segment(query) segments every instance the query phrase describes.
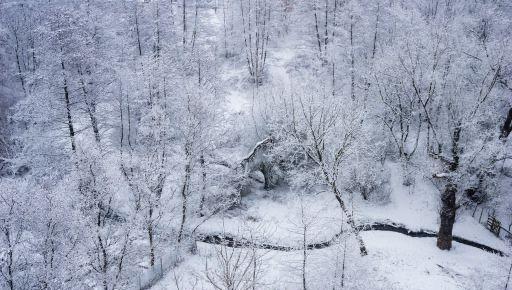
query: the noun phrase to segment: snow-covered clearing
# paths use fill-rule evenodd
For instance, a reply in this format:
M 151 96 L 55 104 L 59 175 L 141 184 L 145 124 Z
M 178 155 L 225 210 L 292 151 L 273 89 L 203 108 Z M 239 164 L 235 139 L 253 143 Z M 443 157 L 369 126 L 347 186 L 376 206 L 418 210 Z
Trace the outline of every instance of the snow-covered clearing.
M 199 227 L 199 232 L 240 234 L 241 230 L 251 230 L 275 244 L 294 246 L 300 241 L 301 235 L 297 231 L 297 221 L 300 215 L 301 204 L 308 209 L 308 215 L 315 219 L 312 225 L 312 230 L 315 234 L 311 242 L 328 240 L 340 231 L 340 227 L 343 223 L 343 217 L 336 201 L 332 193 L 327 191 L 307 193 L 299 197 L 288 189 L 279 189 L 268 192 L 260 189 L 243 198 L 242 206 L 212 218 Z M 437 231 L 438 225 L 437 217 L 438 203 L 438 194 L 437 189 L 429 184 L 430 181 L 418 178 L 414 191 L 409 193 L 409 188 L 401 184 L 400 169 L 396 164 L 389 163 L 385 166 L 391 173 L 392 189 L 388 204 L 378 205 L 365 201 L 358 197 L 353 197 L 353 208 L 358 224 L 387 221 L 402 224 L 413 230 L 422 230 Z M 500 250 L 506 250 L 505 242 L 493 236 L 482 224 L 463 211 L 455 223 L 454 234 L 461 237 L 487 245 Z
M 344 286 L 348 289 L 493 289 L 500 289 L 505 283 L 508 266 L 507 259 L 467 246 L 455 243 L 454 247 L 449 253 L 437 249 L 434 238 L 412 238 L 400 234 L 387 232 L 366 232 L 362 234 L 369 250 L 368 256 L 360 257 L 352 239 L 348 240 Z M 166 275 L 153 289 L 214 289 L 205 277 L 205 271 L 216 267 L 216 254 L 220 247 L 198 242 L 198 252 L 195 256 L 186 257 L 185 261 Z M 300 251 L 284 252 L 257 250 L 263 258 L 264 269 L 258 289 L 300 289 L 300 263 L 303 255 Z M 340 278 L 341 273 L 335 273 L 336 265 L 342 262 L 343 242 L 338 246 L 308 252 L 308 285 L 313 289 L 328 289 L 333 287 L 329 278 L 339 277 L 331 280 L 341 283 Z M 235 249 L 235 252 L 248 250 Z

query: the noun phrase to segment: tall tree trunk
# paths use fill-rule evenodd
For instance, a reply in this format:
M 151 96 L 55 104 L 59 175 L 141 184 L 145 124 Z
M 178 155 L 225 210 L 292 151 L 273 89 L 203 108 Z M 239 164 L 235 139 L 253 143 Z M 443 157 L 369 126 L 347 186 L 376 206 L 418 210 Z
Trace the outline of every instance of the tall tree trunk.
M 353 32 L 354 26 L 353 19 L 353 15 L 351 13 L 350 20 L 350 46 L 351 46 L 350 50 L 351 60 L 351 67 L 350 71 L 351 75 L 351 94 L 352 100 L 355 100 L 355 63 L 354 46 L 354 42 L 353 40 L 354 36 Z
M 328 3 L 329 5 L 329 0 L 325 0 L 325 19 L 324 30 L 325 28 L 324 37 L 324 53 L 327 54 L 327 47 L 329 39 L 328 38 L 328 14 L 329 10 Z M 327 55 L 324 56 L 327 58 Z
M 73 152 L 77 151 L 76 150 L 75 137 L 75 132 L 73 122 L 72 123 L 71 107 L 69 94 L 67 82 L 66 78 L 64 74 L 65 70 L 64 62 L 62 60 L 61 63 L 61 67 L 63 72 L 64 86 L 63 84 L 64 95 L 67 117 L 67 123 L 69 132 L 69 136 L 71 141 L 71 147 Z
M 159 1 L 157 1 L 156 4 L 156 33 L 155 31 L 156 37 L 156 41 L 154 45 L 154 55 L 157 60 L 160 56 L 161 47 L 160 40 L 160 10 Z
M 87 88 L 86 90 L 85 84 L 81 70 L 79 70 L 79 74 L 81 75 L 80 84 L 84 98 L 86 108 L 90 121 L 93 132 L 94 133 L 95 141 L 99 144 L 101 140 L 99 132 L 98 123 L 96 116 L 96 102 L 92 99 L 88 99 L 91 97 L 88 93 Z
M 102 272 L 103 280 L 103 282 L 102 280 L 104 290 L 108 290 L 107 272 L 108 268 L 108 256 L 107 252 L 106 245 L 103 240 L 101 234 L 101 229 L 103 226 L 101 214 L 103 210 L 102 211 L 102 207 L 101 202 L 98 206 L 97 223 L 97 237 L 99 249 L 100 253 L 98 253 L 98 257 L 101 257 L 101 261 L 99 261 L 100 265 L 99 265 Z
M 203 211 L 205 199 L 206 189 L 206 175 L 207 177 L 205 159 L 203 153 L 200 157 L 200 162 L 202 174 L 202 190 L 200 203 L 199 208 L 199 214 L 201 217 L 204 216 Z
M 195 9 L 194 22 L 194 26 L 192 34 L 192 50 L 194 49 L 197 35 L 198 25 L 198 5 L 197 0 L 195 2 Z
M 186 41 L 186 30 L 187 32 L 186 23 L 186 0 L 183 0 L 182 3 L 182 15 L 183 29 L 183 33 L 182 42 L 184 47 L 185 47 Z
M 7 256 L 8 256 L 7 263 L 7 276 L 6 278 L 8 286 L 10 290 L 14 290 L 13 268 L 13 250 L 14 246 L 12 245 L 10 231 L 7 227 L 4 229 L 4 233 L 7 240 L 8 249 Z
M 442 206 L 440 212 L 440 226 L 438 234 L 437 243 L 437 247 L 442 250 L 450 250 L 452 245 L 452 235 L 453 225 L 455 221 L 456 207 L 456 196 L 457 188 L 455 184 L 449 181 L 445 188 L 445 189 L 441 196 L 441 200 Z
M 25 80 L 21 66 L 21 62 L 19 52 L 19 40 L 16 31 L 14 33 L 16 45 L 15 48 L 16 63 L 17 65 L 18 73 L 22 88 L 25 96 L 27 95 L 26 89 Z
M 224 0 L 223 3 L 223 22 L 224 41 L 223 41 L 225 53 L 225 57 L 226 59 L 229 55 L 227 45 L 227 32 L 226 15 L 226 5 Z
M 346 221 L 349 225 L 354 231 L 357 240 L 359 244 L 360 252 L 361 256 L 364 256 L 368 254 L 366 247 L 362 238 L 359 233 L 359 232 L 356 228 L 355 222 L 353 218 L 353 215 L 348 211 L 339 191 L 336 185 L 333 183 L 331 185 L 334 195 L 347 219 Z
M 346 255 L 347 244 L 347 240 L 345 238 L 344 245 L 343 254 L 342 267 L 341 282 L 341 286 L 343 289 L 344 285 L 345 273 Z
M 140 35 L 139 25 L 138 21 L 138 17 L 137 2 L 135 4 L 135 21 L 136 35 L 137 41 L 138 55 L 141 56 L 142 56 L 142 51 Z
M 149 206 L 148 223 L 148 229 L 147 227 L 149 241 L 150 259 L 150 266 L 154 267 L 155 259 L 154 238 L 153 225 L 152 217 L 153 213 L 153 206 L 151 205 Z
M 322 53 L 322 47 L 321 43 L 322 43 L 320 35 L 317 11 L 317 4 L 316 2 L 312 5 L 314 5 L 314 10 L 315 28 L 317 41 L 319 52 Z
M 188 189 L 190 179 L 191 171 L 191 166 L 190 162 L 186 165 L 185 170 L 185 177 L 181 192 L 182 200 L 182 214 L 180 228 L 178 234 L 178 244 L 182 241 L 185 222 L 186 222 L 186 213 L 187 209 Z
M 307 260 L 307 226 L 305 225 L 303 225 L 303 251 L 302 270 L 302 280 L 303 290 L 306 290 L 307 288 L 306 272 Z
M 91 102 L 88 106 L 88 113 L 93 131 L 95 139 L 95 141 L 99 144 L 101 140 L 100 134 L 99 133 L 98 122 L 96 116 L 96 105 L 93 100 Z
M 508 137 L 512 130 L 512 107 L 508 112 L 508 114 L 503 126 L 502 125 L 500 139 L 504 139 Z
M 377 10 L 376 21 L 374 31 L 373 43 L 372 54 L 372 61 L 375 57 L 377 46 L 378 30 L 380 11 L 380 4 L 378 1 L 377 6 Z
M 444 191 L 441 196 L 440 225 L 437 241 L 437 247 L 442 250 L 450 250 L 452 243 L 452 232 L 456 214 L 456 201 L 457 185 L 454 179 L 450 176 L 447 181 Z M 452 160 L 449 166 L 450 173 L 453 173 L 459 168 L 459 143 L 461 131 L 461 123 L 459 122 L 455 128 L 452 135 Z

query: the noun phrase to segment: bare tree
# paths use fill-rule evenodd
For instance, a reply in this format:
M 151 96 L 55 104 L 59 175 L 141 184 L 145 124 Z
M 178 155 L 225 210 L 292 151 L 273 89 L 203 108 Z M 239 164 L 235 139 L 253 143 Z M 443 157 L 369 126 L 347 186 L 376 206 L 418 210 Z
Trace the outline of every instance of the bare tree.
M 256 85 L 260 85 L 262 83 L 265 70 L 268 46 L 270 37 L 271 22 L 271 11 L 272 9 L 271 2 L 267 0 L 240 0 L 240 10 L 241 14 L 244 44 L 248 70 L 252 80 Z
M 216 289 L 221 290 L 227 289 L 232 290 L 241 290 L 258 289 L 262 284 L 262 280 L 265 270 L 264 257 L 265 253 L 249 245 L 254 245 L 254 237 L 250 234 L 247 240 L 243 238 L 239 241 L 230 241 L 233 243 L 248 244 L 250 247 L 237 248 L 232 245 L 225 243 L 215 246 L 214 251 L 214 261 L 213 265 L 209 263 L 207 258 L 205 264 L 204 276 L 208 283 Z

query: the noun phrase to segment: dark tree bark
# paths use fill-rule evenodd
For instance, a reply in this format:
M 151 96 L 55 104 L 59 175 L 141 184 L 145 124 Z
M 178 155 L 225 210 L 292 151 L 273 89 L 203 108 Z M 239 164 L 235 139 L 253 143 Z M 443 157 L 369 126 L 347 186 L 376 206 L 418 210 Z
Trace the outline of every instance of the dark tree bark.
M 135 21 L 136 35 L 137 41 L 138 55 L 141 56 L 142 56 L 142 51 L 140 35 L 139 25 L 138 21 L 138 17 L 137 2 L 135 5 Z
M 19 44 L 19 40 L 15 29 L 14 33 L 16 45 L 15 48 L 16 66 L 17 64 L 18 73 L 22 88 L 25 96 L 27 95 L 25 80 L 21 66 L 20 54 L 19 49 L 20 51 Z
M 457 127 L 454 130 L 452 137 L 452 152 L 451 150 L 452 156 L 452 161 L 449 167 L 450 171 L 453 172 L 457 170 L 459 166 L 459 143 L 461 131 L 461 124 L 459 123 Z
M 7 242 L 8 247 L 9 246 L 7 254 L 8 258 L 7 261 L 7 278 L 6 276 L 8 286 L 10 290 L 14 290 L 13 268 L 14 261 L 13 252 L 13 248 L 14 248 L 11 242 L 11 238 L 10 231 L 8 227 L 7 227 L 3 229 Z
M 500 139 L 504 139 L 508 137 L 512 130 L 512 107 L 508 112 L 508 114 L 503 126 L 502 125 Z
M 453 236 L 452 235 L 453 226 L 455 221 L 456 209 L 456 201 L 457 185 L 453 178 L 454 177 L 449 177 L 444 191 L 441 196 L 440 225 L 437 241 L 437 247 L 442 250 L 450 250 L 451 248 Z M 459 166 L 459 143 L 461 131 L 460 121 L 455 128 L 452 135 L 452 160 L 449 165 L 449 169 L 451 173 L 455 172 Z
M 206 168 L 205 159 L 203 154 L 201 154 L 199 162 L 200 162 L 201 169 L 202 173 L 202 191 L 200 203 L 199 208 L 199 216 L 202 217 L 204 216 L 203 211 L 205 201 L 206 195 L 205 197 L 206 191 Z
M 72 121 L 71 108 L 71 103 L 70 101 L 68 87 L 66 79 L 64 75 L 64 83 L 63 87 L 64 93 L 64 98 L 66 107 L 67 117 L 67 122 L 71 144 L 72 151 L 74 152 L 76 151 L 75 138 L 75 133 L 74 126 Z M 61 66 L 64 74 L 65 69 L 64 62 L 61 61 Z
M 438 231 L 437 247 L 442 250 L 450 250 L 452 245 L 452 235 L 453 225 L 455 221 L 456 207 L 456 195 L 457 189 L 456 185 L 451 182 L 449 182 L 446 186 L 444 191 L 441 197 L 442 207 L 440 212 L 440 216 L 441 222 L 439 232 Z
M 93 132 L 94 133 L 95 141 L 99 144 L 101 140 L 100 134 L 99 131 L 98 122 L 96 116 L 96 103 L 94 99 L 88 94 L 88 91 L 85 85 L 85 80 L 84 82 L 83 74 L 81 70 L 78 71 L 81 77 L 80 82 L 81 89 L 83 94 L 84 100 L 86 106 L 86 110 L 88 114 Z
M 262 163 L 260 167 L 260 171 L 261 171 L 264 177 L 264 188 L 265 190 L 269 190 L 272 188 L 271 165 L 268 165 L 264 163 Z
M 186 220 L 187 204 L 188 194 L 188 190 L 191 173 L 191 165 L 192 164 L 188 163 L 185 168 L 185 179 L 182 188 L 181 192 L 182 200 L 182 214 L 180 228 L 178 233 L 178 237 L 177 239 L 178 243 L 181 243 L 183 236 L 184 227 Z
M 368 253 L 364 242 L 362 238 L 359 233 L 359 231 L 356 226 L 353 216 L 348 210 L 342 198 L 341 199 L 341 194 L 335 184 L 332 184 L 331 186 L 336 199 L 338 202 L 342 210 L 346 217 L 346 221 L 349 226 L 354 230 L 355 236 L 358 242 L 361 256 L 366 256 Z
M 314 5 L 314 11 L 315 25 L 315 29 L 317 38 L 318 48 L 320 53 L 322 53 L 321 37 L 320 36 L 318 20 L 317 11 L 316 2 Z
M 183 32 L 182 41 L 184 47 L 186 43 L 186 34 L 187 30 L 186 23 L 186 1 L 184 0 L 182 2 L 182 16 L 183 20 L 182 20 L 183 28 Z
M 153 225 L 152 217 L 153 215 L 153 208 L 151 204 L 149 208 L 149 213 L 148 226 L 147 228 L 149 241 L 150 259 L 150 266 L 154 267 L 155 259 L 154 238 Z
M 104 290 L 108 290 L 107 272 L 109 263 L 108 255 L 105 242 L 103 240 L 99 230 L 99 229 L 104 227 L 104 217 L 102 217 L 103 210 L 103 206 L 100 201 L 98 205 L 97 224 L 98 229 L 97 232 L 98 247 L 97 249 L 98 253 L 98 257 L 101 257 L 98 262 L 100 263 L 99 268 L 102 273 L 103 281 L 102 280 Z
M 375 25 L 373 41 L 372 50 L 372 61 L 375 57 L 377 46 L 378 30 L 380 11 L 380 3 L 377 3 L 377 10 L 376 21 Z
M 354 93 L 355 87 L 355 64 L 354 45 L 354 32 L 353 34 L 354 26 L 353 15 L 351 15 L 350 18 L 350 42 L 351 50 L 350 48 L 351 62 L 351 94 L 352 100 L 355 100 L 355 91 Z

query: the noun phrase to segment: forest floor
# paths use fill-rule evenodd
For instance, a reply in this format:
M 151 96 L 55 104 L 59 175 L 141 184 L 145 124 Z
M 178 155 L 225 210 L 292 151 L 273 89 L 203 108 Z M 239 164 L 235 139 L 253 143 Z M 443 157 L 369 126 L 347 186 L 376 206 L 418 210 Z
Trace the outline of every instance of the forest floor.
M 368 255 L 361 258 L 353 237 L 349 236 L 342 237 L 338 245 L 308 252 L 307 276 L 309 289 L 339 288 L 342 284 L 346 289 L 504 289 L 510 261 L 510 259 L 455 242 L 451 251 L 442 251 L 437 248 L 435 238 L 415 238 L 397 233 L 369 231 L 361 233 L 368 249 Z M 300 247 L 304 234 L 303 225 L 307 224 L 306 238 L 308 242 L 331 240 L 344 224 L 340 209 L 332 193 L 320 190 L 299 195 L 283 187 L 265 191 L 259 183 L 249 195 L 243 197 L 241 205 L 208 220 L 198 228 L 198 233 L 227 233 L 279 245 Z M 368 202 L 357 196 L 346 196 L 348 203 L 352 208 L 357 224 L 373 222 L 393 222 L 402 224 L 413 230 L 423 230 L 438 231 L 439 190 L 419 172 L 412 172 L 416 182 L 409 187 L 402 185 L 402 168 L 396 163 L 388 162 L 383 166 L 389 173 L 390 197 L 378 202 Z M 169 272 L 151 289 L 215 289 L 207 282 L 206 273 L 219 266 L 215 258 L 221 247 L 198 242 L 196 254 L 184 258 L 183 262 Z M 261 289 L 300 289 L 302 251 L 281 252 L 266 250 L 256 250 L 262 258 Z M 221 77 L 228 87 L 225 92 L 227 103 L 226 112 L 236 119 L 251 111 L 252 93 L 242 76 L 247 74 L 244 64 L 228 60 L 222 67 Z M 279 47 L 272 47 L 268 59 L 268 81 L 290 87 L 289 64 L 302 46 L 291 37 L 280 42 Z M 495 237 L 468 212 L 460 210 L 454 228 L 455 235 L 484 244 L 508 253 L 505 242 Z M 210 11 L 208 15 L 213 29 L 220 29 L 220 16 Z M 239 147 L 231 157 L 243 156 L 248 149 L 246 144 Z M 345 261 L 345 271 L 340 272 L 342 262 Z M 238 249 L 233 251 L 250 251 L 250 249 Z
M 339 244 L 325 249 L 309 251 L 307 271 L 311 290 L 325 287 L 326 277 L 340 276 L 334 269 L 342 260 L 341 254 L 347 241 L 346 263 L 344 283 L 347 289 L 500 289 L 504 287 L 510 259 L 455 242 L 451 251 L 442 251 L 437 248 L 435 238 L 414 238 L 397 233 L 368 231 L 361 233 L 369 251 L 369 255 L 361 258 L 353 237 L 342 237 Z M 253 192 L 244 198 L 241 206 L 210 219 L 199 228 L 200 233 L 226 233 L 272 244 L 299 247 L 303 238 L 301 207 L 307 208 L 305 219 L 309 226 L 306 233 L 308 243 L 328 240 L 338 233 L 343 222 L 338 205 L 330 192 L 309 193 L 299 197 L 285 188 L 267 191 L 257 187 Z M 377 204 L 354 197 L 352 203 L 358 223 L 374 221 L 391 221 L 407 225 L 411 229 L 437 230 L 438 191 L 419 177 L 413 190 L 401 184 L 399 168 L 395 163 L 389 163 L 385 165 L 391 174 L 391 193 L 388 202 Z M 186 258 L 183 263 L 169 273 L 152 289 L 188 289 L 197 283 L 196 289 L 213 289 L 205 279 L 205 269 L 215 267 L 219 246 L 198 242 L 198 254 Z M 267 250 L 257 250 L 264 258 L 266 270 L 262 278 L 261 289 L 300 289 L 300 263 L 303 251 L 280 252 Z M 468 212 L 461 211 L 453 232 L 457 235 L 507 252 L 504 241 L 495 237 Z

